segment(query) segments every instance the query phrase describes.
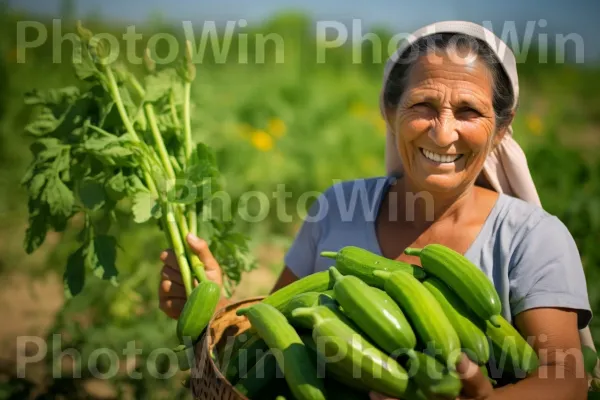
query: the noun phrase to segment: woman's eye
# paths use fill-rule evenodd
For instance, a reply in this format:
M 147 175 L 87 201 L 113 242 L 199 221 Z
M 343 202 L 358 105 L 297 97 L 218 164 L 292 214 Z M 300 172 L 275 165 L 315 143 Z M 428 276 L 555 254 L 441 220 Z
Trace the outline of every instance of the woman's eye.
M 430 108 L 430 107 L 428 103 L 420 102 L 422 103 L 417 103 L 412 106 L 412 108 Z
M 470 107 L 464 107 L 458 110 L 460 114 L 464 115 L 475 116 L 480 116 L 481 114 L 476 110 Z

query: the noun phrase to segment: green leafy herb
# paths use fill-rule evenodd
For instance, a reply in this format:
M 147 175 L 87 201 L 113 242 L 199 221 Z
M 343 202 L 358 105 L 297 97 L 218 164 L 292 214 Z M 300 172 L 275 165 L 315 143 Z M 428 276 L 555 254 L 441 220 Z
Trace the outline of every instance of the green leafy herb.
M 102 62 L 109 49 L 94 39 L 90 31 L 78 25 L 79 43 L 74 46 L 73 67 L 80 84 L 46 91 L 33 90 L 25 96 L 25 103 L 35 108 L 24 132 L 34 138 L 30 148 L 33 159 L 22 180 L 28 192 L 29 225 L 23 245 L 29 254 L 41 246 L 50 230 L 60 231 L 65 229 L 69 220 L 79 214 L 85 221 L 78 237 L 81 242 L 68 259 L 63 276 L 66 296 L 75 296 L 84 290 L 87 273 L 117 285 L 118 269 L 118 236 L 113 235 L 111 228 L 117 220 L 115 216 L 117 204 L 126 200 L 131 206 L 131 218 L 137 223 L 152 223 L 161 228 L 176 253 L 187 293 L 191 292 L 193 278 L 205 279 L 199 260 L 186 246 L 185 237 L 190 232 L 198 233 L 198 221 L 211 226 L 207 239 L 216 258 L 221 263 L 228 293 L 241 279 L 242 273 L 256 267 L 248 255 L 247 238 L 234 231 L 234 221 L 224 221 L 202 212 L 214 193 L 223 188 L 219 171 L 212 149 L 204 143 L 193 143 L 191 124 L 191 84 L 196 74 L 195 68 L 188 57 L 176 66 L 158 70 L 147 54 L 146 61 L 150 72 L 139 79 L 122 64 L 113 65 Z

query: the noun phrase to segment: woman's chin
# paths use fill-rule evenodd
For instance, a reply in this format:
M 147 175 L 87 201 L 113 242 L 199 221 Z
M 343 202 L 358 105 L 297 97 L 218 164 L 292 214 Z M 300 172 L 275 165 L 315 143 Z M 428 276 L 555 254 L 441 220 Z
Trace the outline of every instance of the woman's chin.
M 450 174 L 430 174 L 421 178 L 423 179 L 416 179 L 414 182 L 424 190 L 436 193 L 451 193 L 462 189 L 464 182 L 464 178 L 462 174 L 452 173 Z

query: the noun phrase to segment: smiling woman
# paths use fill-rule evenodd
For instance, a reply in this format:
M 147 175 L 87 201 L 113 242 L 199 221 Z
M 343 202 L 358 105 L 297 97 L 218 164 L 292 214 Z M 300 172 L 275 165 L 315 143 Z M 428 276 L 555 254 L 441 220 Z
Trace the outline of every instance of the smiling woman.
M 462 254 L 482 270 L 493 284 L 502 303 L 502 316 L 530 340 L 539 358 L 540 368 L 522 380 L 507 382 L 495 390 L 481 372 L 466 374 L 472 364 L 464 357 L 457 369 L 463 380 L 463 398 L 492 399 L 586 399 L 587 383 L 583 368 L 579 330 L 586 329 L 592 317 L 583 269 L 576 244 L 564 224 L 541 207 L 522 151 L 513 139 L 511 125 L 518 102 L 519 88 L 514 55 L 496 36 L 482 27 L 468 22 L 450 21 L 431 25 L 416 31 L 386 65 L 380 105 L 388 127 L 386 162 L 389 176 L 341 182 L 332 186 L 315 202 L 284 260 L 286 266 L 274 289 L 278 289 L 300 278 L 330 268 L 330 259 L 320 256 L 323 251 L 336 251 L 346 246 L 356 246 L 389 258 L 420 265 L 420 259 L 405 252 L 407 248 L 422 248 L 431 243 L 441 244 Z M 175 299 L 182 296 L 182 289 L 168 283 L 161 296 L 163 309 L 171 315 L 179 315 Z M 217 267 L 212 257 L 196 239 L 190 238 L 205 264 Z M 176 267 L 171 256 L 163 269 L 167 283 L 175 275 Z
M 413 173 L 420 175 L 428 189 L 435 190 L 436 185 L 443 185 L 447 189 L 469 186 L 478 176 L 488 155 L 506 134 L 514 115 L 513 106 L 515 97 L 512 92 L 509 79 L 490 47 L 480 40 L 466 35 L 447 33 L 441 33 L 417 40 L 399 59 L 389 75 L 383 98 L 383 105 L 386 119 L 395 133 L 401 131 L 402 135 L 394 137 L 398 154 L 404 161 L 403 165 Z

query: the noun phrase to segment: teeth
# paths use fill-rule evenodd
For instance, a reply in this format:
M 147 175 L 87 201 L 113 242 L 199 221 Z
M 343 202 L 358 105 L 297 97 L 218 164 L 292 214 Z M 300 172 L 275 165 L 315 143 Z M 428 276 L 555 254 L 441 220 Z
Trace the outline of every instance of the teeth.
M 461 155 L 444 155 L 435 153 L 425 149 L 421 149 L 426 158 L 439 163 L 451 163 L 455 161 L 461 157 Z

